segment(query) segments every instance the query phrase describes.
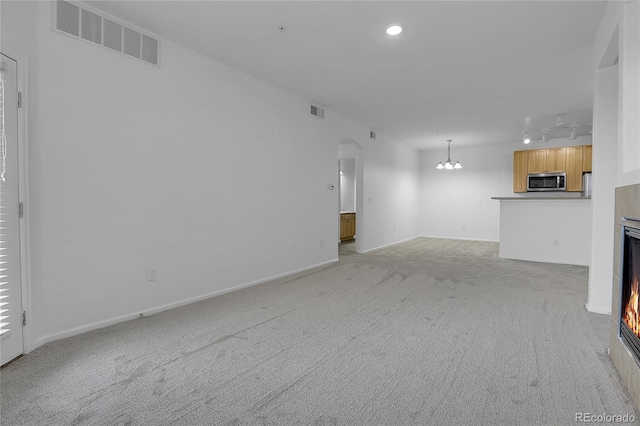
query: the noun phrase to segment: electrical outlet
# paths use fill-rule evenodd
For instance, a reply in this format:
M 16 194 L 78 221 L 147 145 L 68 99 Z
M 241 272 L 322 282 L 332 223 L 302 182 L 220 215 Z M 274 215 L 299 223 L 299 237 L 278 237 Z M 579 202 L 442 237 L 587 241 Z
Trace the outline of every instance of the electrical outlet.
M 158 274 L 157 273 L 157 268 L 148 268 L 147 271 L 147 280 L 148 282 L 152 281 L 156 281 L 157 279 Z
M 559 239 L 554 239 L 553 242 L 553 246 L 559 246 Z
M 397 232 L 397 229 L 394 225 L 394 233 Z

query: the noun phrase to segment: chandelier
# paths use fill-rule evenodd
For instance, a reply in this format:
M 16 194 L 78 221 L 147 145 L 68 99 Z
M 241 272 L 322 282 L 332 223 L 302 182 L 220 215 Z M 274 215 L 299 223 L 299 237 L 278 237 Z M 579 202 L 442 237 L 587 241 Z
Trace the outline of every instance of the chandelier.
M 448 144 L 448 157 L 446 162 L 441 162 L 437 165 L 436 169 L 444 169 L 448 170 L 457 169 L 461 169 L 462 167 L 459 161 L 457 161 L 453 164 L 450 157 L 450 145 L 452 140 L 447 140 Z

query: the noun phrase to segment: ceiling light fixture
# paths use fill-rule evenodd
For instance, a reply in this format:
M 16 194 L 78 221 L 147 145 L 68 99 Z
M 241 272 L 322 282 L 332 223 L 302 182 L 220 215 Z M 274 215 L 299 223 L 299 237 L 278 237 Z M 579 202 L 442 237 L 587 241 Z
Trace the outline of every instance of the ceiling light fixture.
M 577 137 L 577 126 L 572 126 L 570 136 L 569 136 L 571 140 L 575 140 Z
M 524 144 L 528 144 L 532 141 L 531 140 L 528 135 L 528 132 L 524 132 L 523 137 L 523 142 Z
M 386 34 L 394 36 L 400 34 L 403 30 L 403 29 L 400 25 L 394 24 L 390 25 L 386 28 Z
M 461 169 L 462 167 L 459 161 L 456 161 L 454 166 L 451 160 L 450 155 L 450 145 L 452 141 L 453 140 L 447 140 L 448 144 L 448 157 L 446 162 L 441 162 L 437 165 L 436 169 L 442 170 L 443 169 L 449 170 L 456 169 Z
M 548 132 L 549 130 L 550 129 L 547 128 L 543 129 L 542 140 L 544 142 L 548 142 L 549 140 L 549 136 Z

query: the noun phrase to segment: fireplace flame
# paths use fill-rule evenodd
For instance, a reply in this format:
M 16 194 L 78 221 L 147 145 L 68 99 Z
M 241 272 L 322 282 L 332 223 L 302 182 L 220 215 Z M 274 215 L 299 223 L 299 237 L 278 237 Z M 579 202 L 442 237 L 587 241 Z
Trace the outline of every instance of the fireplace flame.
M 640 337 L 640 318 L 638 306 L 639 288 L 639 284 L 637 276 L 633 281 L 630 291 L 630 295 L 625 308 L 625 314 L 623 319 L 627 325 L 636 336 Z

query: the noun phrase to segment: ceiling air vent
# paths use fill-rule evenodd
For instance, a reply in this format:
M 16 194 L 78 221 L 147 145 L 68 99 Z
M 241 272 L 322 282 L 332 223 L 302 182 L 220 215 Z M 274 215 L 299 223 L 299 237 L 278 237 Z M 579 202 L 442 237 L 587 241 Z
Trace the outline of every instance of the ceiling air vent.
M 138 30 L 127 24 L 104 16 L 98 10 L 91 10 L 84 5 L 80 6 L 64 0 L 58 0 L 52 3 L 55 10 L 52 15 L 56 21 L 52 23 L 52 29 L 56 32 L 94 43 L 157 66 L 159 65 L 159 40 Z
M 320 108 L 313 105 L 311 105 L 311 114 L 320 118 L 324 119 L 324 110 Z
M 370 139 L 371 139 L 375 140 L 376 138 L 376 133 L 372 130 L 370 130 Z

